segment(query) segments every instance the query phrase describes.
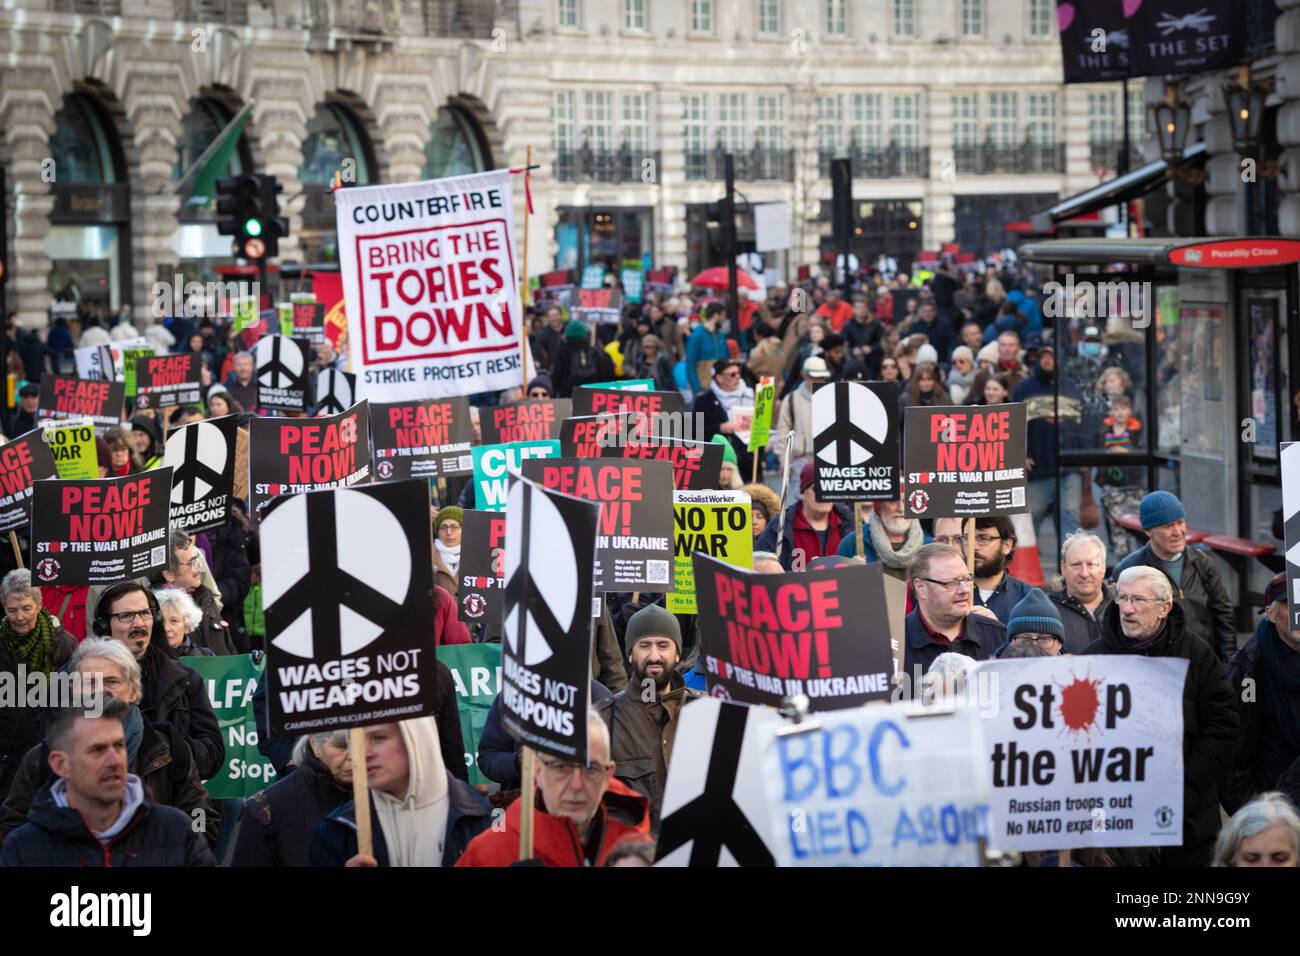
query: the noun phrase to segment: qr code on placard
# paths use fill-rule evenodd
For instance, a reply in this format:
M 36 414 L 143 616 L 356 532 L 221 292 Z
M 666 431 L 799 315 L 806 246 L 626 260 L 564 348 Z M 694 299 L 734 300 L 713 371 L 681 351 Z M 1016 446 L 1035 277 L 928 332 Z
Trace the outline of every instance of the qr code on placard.
M 150 565 L 155 566 L 166 563 L 166 550 L 165 546 L 158 546 L 151 549 L 150 556 Z
M 1011 489 L 1011 501 L 1012 507 L 1021 507 L 1025 506 L 1026 500 L 1026 489 L 1023 487 L 1015 487 Z
M 468 455 L 463 455 L 458 457 L 458 471 L 472 471 L 472 456 Z
M 647 583 L 652 584 L 663 584 L 668 583 L 668 562 L 664 560 L 647 560 L 646 565 L 646 575 Z

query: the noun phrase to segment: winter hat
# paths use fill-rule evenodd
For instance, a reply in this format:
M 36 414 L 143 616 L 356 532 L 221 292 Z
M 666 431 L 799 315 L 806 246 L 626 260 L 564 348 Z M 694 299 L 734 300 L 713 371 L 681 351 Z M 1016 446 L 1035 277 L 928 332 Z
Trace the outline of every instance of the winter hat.
M 713 442 L 722 446 L 723 449 L 722 462 L 729 462 L 734 466 L 738 466 L 738 459 L 734 448 L 728 439 L 724 436 L 720 434 L 714 436 L 712 440 Z
M 590 334 L 586 325 L 576 319 L 569 321 L 564 330 L 564 339 L 569 342 L 587 342 L 590 338 Z
M 750 495 L 752 505 L 760 507 L 769 520 L 780 512 L 780 502 L 776 492 L 767 485 L 760 483 L 744 485 L 743 490 Z
M 987 344 L 982 347 L 977 354 L 977 358 L 979 362 L 987 362 L 996 366 L 999 361 L 999 355 L 997 343 L 995 341 Z
M 23 384 L 20 388 L 18 393 L 20 397 L 31 397 L 38 396 L 40 391 L 39 385 L 30 381 Z
M 629 652 L 639 639 L 647 637 L 669 637 L 675 642 L 679 658 L 682 652 L 682 642 L 680 626 L 675 615 L 668 611 L 662 605 L 650 604 L 633 614 L 627 625 L 624 640 L 624 649 Z
M 932 363 L 937 365 L 938 361 L 938 355 L 937 351 L 933 345 L 926 343 L 919 348 L 916 355 L 916 364 Z
M 1032 633 L 1049 634 L 1064 641 L 1065 632 L 1061 616 L 1056 607 L 1040 588 L 1033 588 L 1011 611 L 1006 627 L 1008 640 L 1022 633 Z
M 438 511 L 435 519 L 434 530 L 436 535 L 441 524 L 452 519 L 463 526 L 463 521 L 464 511 L 460 506 L 450 505 L 442 508 Z
M 802 368 L 802 374 L 814 379 L 826 379 L 830 377 L 830 373 L 828 368 L 824 359 L 819 356 L 812 356 L 804 361 Z
M 550 377 L 548 373 L 543 371 L 538 373 L 533 379 L 529 381 L 525 393 L 531 392 L 535 388 L 543 388 L 552 396 L 554 396 L 554 388 Z
M 1143 498 L 1140 505 L 1139 514 L 1141 528 L 1145 531 L 1185 518 L 1185 510 L 1179 498 L 1169 491 L 1159 490 L 1150 493 Z
M 153 447 L 157 449 L 162 443 L 161 430 L 160 425 L 156 419 L 145 415 L 136 415 L 131 418 L 129 423 L 133 432 L 137 430 L 143 430 L 151 436 Z
M 965 359 L 973 364 L 975 360 L 974 355 L 968 346 L 963 345 L 955 348 L 952 353 L 951 358 L 951 362 L 955 362 L 961 359 Z
M 813 462 L 807 462 L 800 473 L 799 482 L 800 495 L 814 484 L 815 467 Z

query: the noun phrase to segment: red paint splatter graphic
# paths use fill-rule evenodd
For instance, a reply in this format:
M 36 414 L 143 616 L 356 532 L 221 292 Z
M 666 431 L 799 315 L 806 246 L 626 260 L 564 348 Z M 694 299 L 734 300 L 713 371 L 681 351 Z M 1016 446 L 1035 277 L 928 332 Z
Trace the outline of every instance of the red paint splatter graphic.
M 1060 702 L 1060 717 L 1067 730 L 1073 733 L 1083 733 L 1090 736 L 1090 729 L 1096 721 L 1099 708 L 1099 698 L 1098 689 L 1102 681 L 1076 677 L 1070 684 L 1061 686 Z

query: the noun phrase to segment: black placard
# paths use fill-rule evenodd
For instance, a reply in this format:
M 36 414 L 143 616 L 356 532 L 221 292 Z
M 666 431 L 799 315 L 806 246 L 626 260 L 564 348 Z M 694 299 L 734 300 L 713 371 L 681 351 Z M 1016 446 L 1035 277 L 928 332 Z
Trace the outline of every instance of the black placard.
M 58 477 L 55 461 L 41 429 L 35 429 L 0 446 L 0 533 L 11 532 L 25 533 L 32 516 L 33 484 L 42 479 Z
M 280 335 L 266 335 L 257 340 L 254 351 L 258 389 L 258 405 L 266 410 L 305 411 L 308 407 L 309 345 L 305 339 L 291 338 Z
M 376 479 L 382 481 L 412 478 L 430 479 L 445 476 L 472 474 L 473 426 L 467 397 L 460 397 L 393 403 L 376 403 L 370 408 Z
M 238 416 L 231 415 L 209 420 L 194 422 L 173 430 L 167 438 L 163 462 L 174 470 L 170 501 L 172 529 L 192 533 L 223 526 L 229 518 L 237 453 L 237 436 Z
M 250 494 L 250 515 L 256 522 L 268 502 L 276 496 L 343 487 L 369 482 L 371 473 L 368 402 L 363 401 L 340 415 L 309 419 L 253 418 L 250 424 L 249 454 Z
M 905 411 L 904 436 L 904 493 L 908 517 L 924 518 L 963 517 L 1028 513 L 1026 461 L 1027 411 L 1025 403 L 1007 403 L 994 406 L 908 407 Z

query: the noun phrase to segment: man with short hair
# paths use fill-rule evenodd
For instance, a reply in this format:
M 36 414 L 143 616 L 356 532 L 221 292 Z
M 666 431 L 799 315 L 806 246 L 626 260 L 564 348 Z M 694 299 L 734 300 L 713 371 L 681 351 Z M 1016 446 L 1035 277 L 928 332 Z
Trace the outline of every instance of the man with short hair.
M 251 411 L 258 405 L 259 395 L 258 384 L 255 378 L 256 369 L 254 356 L 250 352 L 242 351 L 236 354 L 232 361 L 232 370 L 224 384 L 229 393 L 245 411 Z
M 548 867 L 602 866 L 613 849 L 627 839 L 645 840 L 650 834 L 650 814 L 647 799 L 614 777 L 619 766 L 611 759 L 610 733 L 602 717 L 593 712 L 588 714 L 588 762 L 586 766 L 543 753 L 536 753 L 533 785 L 537 792 L 533 821 L 533 859 Z M 507 867 L 519 859 L 522 800 L 516 800 L 506 809 L 504 829 L 491 828 L 475 837 L 455 865 L 462 867 Z
M 684 678 L 676 670 L 682 655 L 682 640 L 677 617 L 660 605 L 650 604 L 635 613 L 628 621 L 624 641 L 633 676 L 624 690 L 593 706 L 609 727 L 611 735 L 611 756 L 619 768 L 617 776 L 627 786 L 646 797 L 649 803 L 653 830 L 658 831 L 660 808 L 675 736 L 682 708 L 701 693 L 686 688 Z
M 170 428 L 178 428 L 188 424 L 204 420 L 204 416 L 202 412 L 198 407 L 191 405 L 187 405 L 179 407 L 173 414 L 170 423 Z M 165 441 L 167 436 L 163 436 Z
M 168 567 L 161 572 L 161 578 L 166 587 L 183 591 L 191 597 L 202 613 L 202 623 L 187 637 L 194 646 L 209 649 L 217 656 L 233 655 L 238 652 L 232 639 L 229 626 L 222 616 L 222 602 L 219 596 L 203 584 L 203 572 L 206 568 L 204 557 L 196 546 L 193 538 L 184 531 L 171 531 L 169 538 L 169 550 Z
M 537 334 L 533 348 L 536 367 L 547 371 L 552 367 L 563 345 L 565 328 L 567 323 L 562 308 L 557 305 L 550 305 L 545 312 L 544 325 Z
M 1011 611 L 1031 590 L 1029 585 L 1009 574 L 1006 570 L 1014 556 L 1017 540 L 1011 519 L 1003 515 L 980 516 L 975 519 L 975 584 L 974 599 L 977 606 L 986 607 L 1006 625 Z
M 1065 629 L 1059 612 L 1056 607 L 1039 588 L 1031 588 L 1023 599 L 1016 604 L 1009 614 L 1007 624 L 1007 636 L 1009 647 L 1016 647 L 1025 644 L 1032 644 L 1042 655 L 1057 656 L 1061 654 L 1064 646 Z M 998 657 L 1004 658 L 1008 655 L 1000 649 Z
M 723 304 L 719 302 L 711 302 L 705 307 L 703 319 L 692 332 L 686 342 L 686 369 L 689 385 L 693 393 L 698 395 L 709 388 L 715 363 L 731 356 L 727 341 L 729 325 Z
M 6 436 L 11 439 L 19 437 L 36 428 L 39 402 L 39 385 L 28 381 L 19 390 L 19 407 L 15 409 L 6 425 Z
M 1085 649 L 1084 654 L 1129 654 L 1150 657 L 1185 658 L 1189 663 L 1183 690 L 1183 826 L 1183 844 L 1149 851 L 1164 866 L 1204 866 L 1209 863 L 1221 822 L 1217 780 L 1231 764 L 1237 747 L 1239 720 L 1232 689 L 1222 667 L 1207 642 L 1193 638 L 1185 628 L 1183 608 L 1174 603 L 1170 579 L 1160 571 L 1147 565 L 1136 565 L 1120 571 L 1115 599 L 1102 617 L 1102 638 Z
M 24 824 L 10 835 L 0 850 L 0 866 L 122 867 L 127 866 L 214 866 L 215 862 L 201 827 L 196 829 L 188 815 L 175 808 L 156 804 L 145 794 L 140 778 L 129 771 L 125 721 L 130 708 L 124 703 L 109 696 L 102 700 L 102 713 L 81 707 L 62 708 L 52 715 L 47 736 L 50 767 L 58 778 L 40 790 Z
M 853 518 L 846 505 L 821 502 L 817 499 L 814 481 L 814 465 L 811 461 L 805 464 L 799 476 L 800 500 L 786 509 L 784 523 L 779 519 L 770 522 L 755 544 L 756 550 L 777 552 L 782 567 L 787 570 L 803 570 L 814 558 L 837 554 L 844 535 L 853 528 Z
M 939 654 L 952 651 L 980 660 L 990 659 L 1005 638 L 1006 628 L 988 613 L 975 613 L 971 595 L 973 577 L 961 552 L 947 544 L 927 544 L 919 549 L 909 568 L 909 582 L 915 591 L 917 606 L 906 618 L 904 669 L 909 676 L 924 672 Z M 914 680 L 913 686 L 920 687 L 920 680 Z
M 1085 531 L 1079 531 L 1064 540 L 1060 565 L 1063 588 L 1048 595 L 1057 608 L 1064 624 L 1064 650 L 1071 654 L 1081 654 L 1086 646 L 1101 638 L 1100 621 L 1113 598 L 1113 591 L 1105 581 L 1106 559 L 1106 548 L 1097 536 Z
M 900 329 L 900 339 L 915 334 L 924 334 L 939 356 L 946 358 L 955 344 L 951 323 L 946 317 L 939 315 L 935 301 L 931 298 L 925 298 L 920 303 L 917 316 Z
M 865 296 L 854 296 L 851 320 L 844 325 L 841 331 L 848 346 L 848 357 L 845 370 L 845 378 L 859 378 L 870 381 L 878 380 L 884 353 L 881 343 L 883 335 L 881 323 L 877 321 Z
M 782 396 L 775 424 L 768 445 L 769 450 L 784 457 L 787 437 L 793 434 L 789 457 L 791 492 L 783 506 L 796 499 L 794 492 L 805 465 L 811 461 L 813 453 L 812 398 L 815 389 L 830 380 L 830 371 L 822 356 L 809 356 L 801 366 L 802 378 L 800 385 Z
M 1140 524 L 1149 537 L 1147 543 L 1121 560 L 1115 570 L 1116 576 L 1132 566 L 1147 566 L 1163 572 L 1172 583 L 1175 598 L 1184 611 L 1186 632 L 1207 641 L 1225 664 L 1236 651 L 1237 638 L 1233 607 L 1216 564 L 1211 556 L 1187 545 L 1185 511 L 1182 502 L 1169 491 L 1157 490 L 1143 497 L 1139 510 Z

